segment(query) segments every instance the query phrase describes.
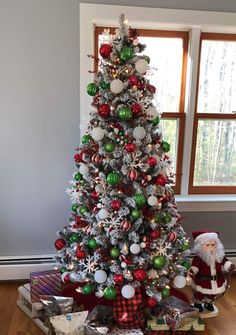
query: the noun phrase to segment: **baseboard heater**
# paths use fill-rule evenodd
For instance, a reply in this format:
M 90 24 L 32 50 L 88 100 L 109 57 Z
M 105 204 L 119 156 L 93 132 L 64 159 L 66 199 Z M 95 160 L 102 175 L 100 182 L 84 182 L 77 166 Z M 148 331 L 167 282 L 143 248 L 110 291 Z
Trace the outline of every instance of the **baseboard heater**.
M 31 271 L 32 272 L 48 270 L 55 268 L 56 264 L 54 260 L 55 255 L 52 254 L 48 255 L 43 255 L 21 256 L 0 256 L 0 281 L 10 281 L 29 280 Z M 236 250 L 226 250 L 225 253 L 227 258 L 236 265 Z

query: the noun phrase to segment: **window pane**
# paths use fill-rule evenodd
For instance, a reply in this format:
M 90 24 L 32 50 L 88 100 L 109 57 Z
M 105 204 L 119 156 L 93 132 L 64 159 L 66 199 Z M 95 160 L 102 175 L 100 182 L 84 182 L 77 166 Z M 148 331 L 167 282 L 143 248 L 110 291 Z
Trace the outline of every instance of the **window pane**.
M 226 120 L 199 120 L 198 125 L 197 142 L 194 175 L 194 186 L 236 186 L 236 121 Z
M 150 64 L 151 72 L 147 73 L 147 77 L 150 81 L 157 89 L 153 103 L 154 103 L 160 113 L 167 112 L 179 112 L 182 72 L 183 50 L 183 40 L 179 38 L 143 37 L 139 36 L 140 43 L 145 44 L 146 47 L 143 53 L 144 54 L 150 57 Z M 99 47 L 108 37 L 105 35 L 99 35 Z
M 169 143 L 170 145 L 170 151 L 167 153 L 173 163 L 173 168 L 172 172 L 175 173 L 176 173 L 176 167 L 178 140 L 178 120 L 176 119 L 166 119 L 162 118 L 161 121 L 162 130 L 163 136 L 163 140 Z
M 200 70 L 199 87 L 197 113 L 231 113 L 236 110 L 236 41 L 220 41 L 202 40 L 202 47 L 200 65 Z
M 183 54 L 183 40 L 180 38 L 172 38 L 150 37 L 139 37 L 140 42 L 146 45 L 144 53 L 150 57 L 150 66 L 153 70 L 148 76 L 152 84 L 156 86 L 157 90 L 155 97 L 156 105 L 158 109 L 161 113 L 166 112 L 179 112 L 180 95 L 181 87 L 182 66 Z

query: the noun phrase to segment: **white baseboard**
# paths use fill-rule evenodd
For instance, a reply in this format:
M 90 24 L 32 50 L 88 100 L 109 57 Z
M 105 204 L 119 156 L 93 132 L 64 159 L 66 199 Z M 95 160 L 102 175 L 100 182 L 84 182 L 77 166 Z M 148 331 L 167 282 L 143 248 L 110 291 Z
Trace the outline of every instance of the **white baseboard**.
M 31 272 L 34 272 L 48 270 L 55 268 L 54 255 L 50 254 L 46 255 L 42 255 L 12 256 L 0 256 L 0 281 L 21 280 L 29 280 Z
M 42 255 L 20 256 L 0 256 L 0 281 L 21 280 L 29 280 L 31 272 L 35 272 L 39 271 L 50 270 L 56 267 L 56 263 L 54 261 L 54 255 L 50 254 L 51 255 Z M 226 256 L 230 261 L 236 265 L 236 250 L 226 250 Z

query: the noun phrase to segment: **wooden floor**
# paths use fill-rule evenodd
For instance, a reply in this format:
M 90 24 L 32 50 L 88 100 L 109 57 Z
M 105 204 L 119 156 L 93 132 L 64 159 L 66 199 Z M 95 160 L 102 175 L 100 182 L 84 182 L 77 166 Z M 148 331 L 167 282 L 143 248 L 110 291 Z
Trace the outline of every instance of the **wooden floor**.
M 0 283 L 0 335 L 43 335 L 43 332 L 19 309 L 16 305 L 17 295 L 18 297 L 17 288 L 23 284 L 21 283 Z M 217 304 L 220 314 L 218 317 L 206 320 L 205 323 L 205 332 L 196 332 L 196 334 L 203 335 L 201 334 L 210 335 L 236 335 L 236 275 L 234 275 L 231 280 L 231 286 L 224 297 L 218 300 Z M 190 297 L 190 290 L 186 292 Z

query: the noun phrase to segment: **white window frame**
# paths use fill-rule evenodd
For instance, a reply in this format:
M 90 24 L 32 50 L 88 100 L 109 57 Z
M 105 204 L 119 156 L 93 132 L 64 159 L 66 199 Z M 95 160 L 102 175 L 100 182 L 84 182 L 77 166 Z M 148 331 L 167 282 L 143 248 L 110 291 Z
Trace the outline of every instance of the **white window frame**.
M 120 14 L 125 12 L 132 28 L 154 29 L 186 31 L 189 31 L 189 54 L 186 87 L 186 94 L 185 105 L 186 117 L 183 159 L 183 175 L 181 189 L 181 194 L 176 197 L 178 208 L 181 212 L 207 211 L 236 211 L 236 195 L 233 194 L 229 195 L 188 195 L 188 188 L 192 138 L 193 123 L 196 91 L 198 58 L 199 56 L 199 44 L 201 32 L 230 33 L 236 34 L 236 13 L 213 12 L 203 11 L 184 10 L 153 8 L 126 6 L 80 3 L 80 51 L 80 125 L 81 133 L 85 132 L 89 117 L 89 112 L 91 108 L 91 99 L 86 92 L 86 87 L 89 82 L 93 80 L 93 76 L 88 71 L 93 69 L 93 59 L 86 56 L 94 53 L 94 26 L 116 27 Z

